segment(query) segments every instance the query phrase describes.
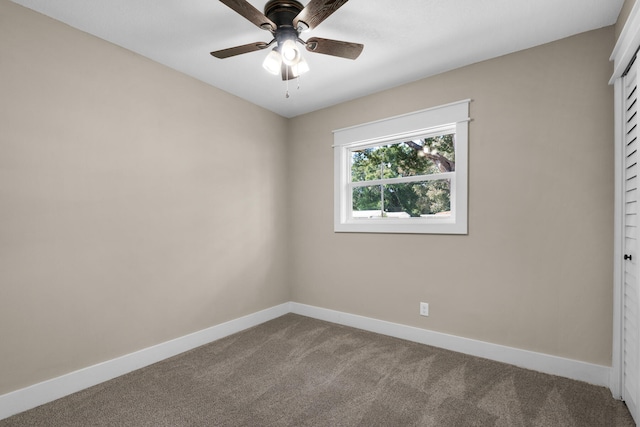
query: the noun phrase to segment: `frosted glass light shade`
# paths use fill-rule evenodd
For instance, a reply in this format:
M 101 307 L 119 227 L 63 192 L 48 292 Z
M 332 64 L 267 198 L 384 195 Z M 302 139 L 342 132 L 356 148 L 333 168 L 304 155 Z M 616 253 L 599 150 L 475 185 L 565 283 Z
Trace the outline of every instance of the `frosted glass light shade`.
M 282 59 L 280 54 L 277 50 L 273 49 L 266 57 L 263 63 L 263 68 L 272 74 L 277 75 L 280 73 L 281 67 L 281 63 Z
M 301 57 L 299 61 L 295 64 L 291 66 L 292 74 L 294 77 L 298 77 L 303 74 L 309 71 L 311 69 L 310 68 L 307 62 L 304 58 L 305 57 Z

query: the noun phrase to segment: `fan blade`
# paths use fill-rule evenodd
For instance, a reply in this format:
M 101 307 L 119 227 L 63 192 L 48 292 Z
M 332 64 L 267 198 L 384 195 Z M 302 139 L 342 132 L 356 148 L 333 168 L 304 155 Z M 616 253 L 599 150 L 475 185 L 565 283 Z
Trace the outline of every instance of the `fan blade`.
M 255 51 L 265 49 L 269 44 L 262 42 L 257 42 L 248 44 L 220 50 L 209 53 L 216 58 L 222 59 L 238 55 Z
M 257 26 L 262 29 L 264 29 L 272 32 L 276 30 L 277 26 L 271 20 L 245 0 L 220 0 L 220 1 Z
M 355 60 L 361 53 L 364 47 L 362 44 L 340 41 L 336 40 L 313 37 L 306 42 L 306 49 L 311 52 L 319 53 L 329 55 Z
M 311 29 L 315 28 L 317 26 L 347 2 L 349 0 L 311 0 L 306 6 L 294 19 L 293 24 L 294 28 L 297 28 L 299 23 L 302 22 Z

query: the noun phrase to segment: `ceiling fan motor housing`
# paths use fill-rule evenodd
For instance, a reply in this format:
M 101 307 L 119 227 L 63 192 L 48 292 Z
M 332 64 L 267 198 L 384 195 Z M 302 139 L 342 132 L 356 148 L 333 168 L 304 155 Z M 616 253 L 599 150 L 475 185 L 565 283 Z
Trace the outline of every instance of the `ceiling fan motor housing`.
M 293 21 L 298 14 L 304 9 L 303 5 L 297 1 L 293 0 L 271 0 L 265 4 L 264 15 L 277 25 L 279 30 L 281 26 L 293 28 Z

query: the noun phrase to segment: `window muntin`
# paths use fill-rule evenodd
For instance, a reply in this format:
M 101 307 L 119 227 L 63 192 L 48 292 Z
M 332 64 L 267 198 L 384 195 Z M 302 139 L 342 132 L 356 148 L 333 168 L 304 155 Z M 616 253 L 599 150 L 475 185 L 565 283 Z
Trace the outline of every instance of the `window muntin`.
M 336 178 L 335 231 L 467 234 L 467 160 L 468 100 L 457 103 L 346 129 L 335 132 L 335 172 Z M 428 129 L 420 124 L 431 124 Z

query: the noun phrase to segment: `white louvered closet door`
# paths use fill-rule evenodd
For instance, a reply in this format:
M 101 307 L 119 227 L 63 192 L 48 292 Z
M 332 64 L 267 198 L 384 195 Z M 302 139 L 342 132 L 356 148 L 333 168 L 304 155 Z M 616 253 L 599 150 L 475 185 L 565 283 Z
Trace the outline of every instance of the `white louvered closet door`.
M 638 227 L 639 223 L 638 176 L 640 157 L 638 135 L 638 101 L 637 74 L 638 65 L 636 60 L 629 70 L 623 81 L 625 101 L 623 115 L 625 121 L 624 130 L 624 201 L 624 238 L 623 303 L 622 307 L 623 315 L 623 343 L 623 398 L 637 421 L 640 399 L 640 358 L 639 354 L 640 332 L 639 324 L 640 316 L 639 268 L 640 255 L 638 251 Z

